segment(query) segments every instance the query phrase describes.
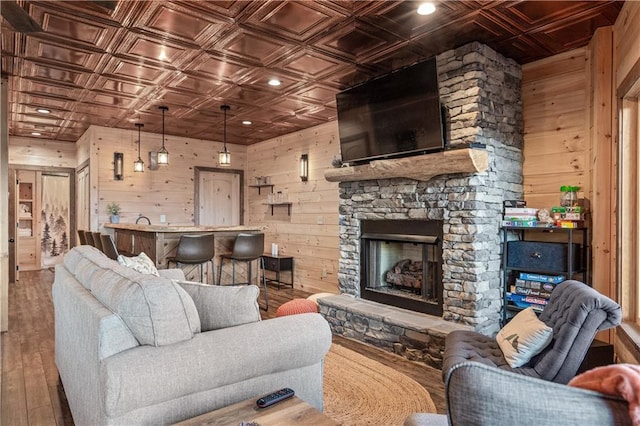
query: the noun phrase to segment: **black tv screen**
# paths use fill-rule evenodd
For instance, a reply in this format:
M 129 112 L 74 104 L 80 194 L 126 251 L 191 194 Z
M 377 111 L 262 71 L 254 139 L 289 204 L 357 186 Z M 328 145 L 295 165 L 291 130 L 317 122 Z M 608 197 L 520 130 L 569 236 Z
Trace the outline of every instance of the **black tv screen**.
M 343 91 L 336 95 L 339 133 L 342 159 L 344 163 L 356 164 L 379 158 L 412 155 L 444 149 L 444 143 L 441 108 L 439 96 L 436 59 L 432 58 L 425 61 Z

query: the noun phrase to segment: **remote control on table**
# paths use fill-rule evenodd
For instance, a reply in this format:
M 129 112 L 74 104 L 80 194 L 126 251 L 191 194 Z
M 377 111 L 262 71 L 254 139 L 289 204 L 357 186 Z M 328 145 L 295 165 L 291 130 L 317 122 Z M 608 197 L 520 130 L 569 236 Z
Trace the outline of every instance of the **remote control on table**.
M 276 403 L 289 398 L 295 395 L 295 393 L 292 389 L 288 388 L 284 388 L 277 391 L 259 398 L 256 403 L 259 408 L 265 408 L 270 406 Z

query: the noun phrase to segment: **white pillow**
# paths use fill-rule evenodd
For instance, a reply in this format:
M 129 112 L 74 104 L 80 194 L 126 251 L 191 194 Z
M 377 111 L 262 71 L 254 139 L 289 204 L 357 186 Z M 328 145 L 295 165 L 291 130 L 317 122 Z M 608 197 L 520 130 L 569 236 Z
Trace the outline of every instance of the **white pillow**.
M 138 272 L 144 274 L 149 274 L 159 276 L 158 270 L 155 266 L 154 262 L 142 251 L 138 256 L 134 257 L 127 257 L 119 255 L 117 259 L 119 264 L 133 269 Z
M 528 308 L 516 314 L 498 333 L 496 337 L 497 342 L 501 349 L 506 360 L 513 369 L 524 365 L 530 361 L 533 357 L 541 352 L 551 341 L 553 337 L 553 330 L 537 318 L 536 314 L 532 308 Z

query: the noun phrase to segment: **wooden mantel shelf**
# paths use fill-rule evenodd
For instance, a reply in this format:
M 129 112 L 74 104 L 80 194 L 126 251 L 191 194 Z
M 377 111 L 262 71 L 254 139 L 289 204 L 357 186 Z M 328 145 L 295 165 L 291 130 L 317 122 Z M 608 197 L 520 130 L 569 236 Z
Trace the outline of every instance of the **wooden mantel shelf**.
M 438 175 L 460 173 L 474 173 L 486 171 L 488 167 L 488 152 L 483 149 L 467 148 L 396 159 L 375 160 L 367 164 L 362 165 L 329 169 L 325 170 L 325 180 L 332 182 L 342 182 L 394 178 L 405 178 L 426 181 Z

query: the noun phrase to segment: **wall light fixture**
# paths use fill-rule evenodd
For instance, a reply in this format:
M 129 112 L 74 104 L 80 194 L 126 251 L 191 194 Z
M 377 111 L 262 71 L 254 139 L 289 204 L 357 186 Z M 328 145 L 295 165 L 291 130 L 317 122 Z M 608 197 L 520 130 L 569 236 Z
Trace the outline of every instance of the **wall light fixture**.
M 114 152 L 114 180 L 120 181 L 124 179 L 123 172 L 124 157 L 123 153 L 118 152 Z
M 301 158 L 300 159 L 300 177 L 303 182 L 304 182 L 308 181 L 309 165 L 308 154 L 302 154 Z

